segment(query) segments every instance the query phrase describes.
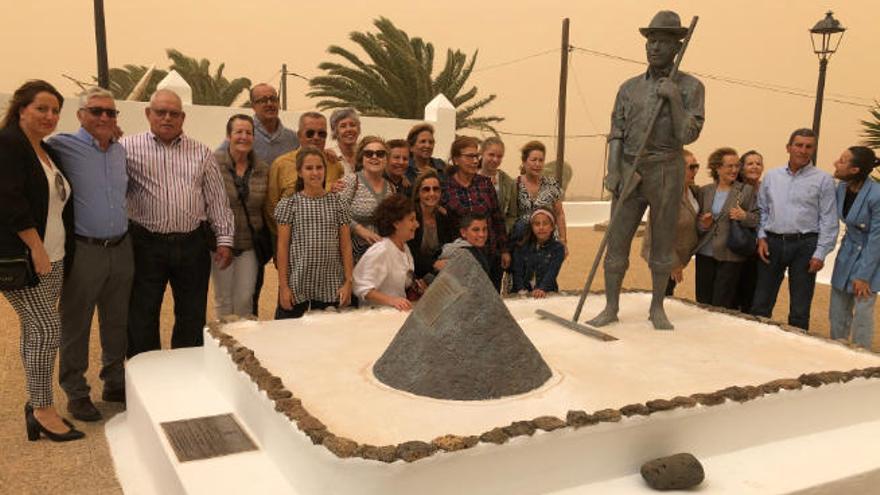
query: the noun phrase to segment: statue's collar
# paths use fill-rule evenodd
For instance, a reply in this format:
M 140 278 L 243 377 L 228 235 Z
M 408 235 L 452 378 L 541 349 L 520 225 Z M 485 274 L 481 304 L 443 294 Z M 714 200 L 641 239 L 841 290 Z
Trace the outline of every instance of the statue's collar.
M 658 79 L 662 78 L 669 77 L 672 70 L 672 66 L 659 68 L 650 67 L 650 65 L 646 73 L 646 79 Z

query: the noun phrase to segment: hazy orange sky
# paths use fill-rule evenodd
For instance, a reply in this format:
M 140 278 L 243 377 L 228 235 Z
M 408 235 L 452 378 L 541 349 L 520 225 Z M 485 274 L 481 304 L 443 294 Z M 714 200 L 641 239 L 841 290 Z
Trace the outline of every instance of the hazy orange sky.
M 858 105 L 825 101 L 819 164 L 828 171 L 841 150 L 861 140 L 859 120 L 869 116 L 866 106 L 880 96 L 880 4 L 877 0 L 815 1 L 811 0 L 654 2 L 646 0 L 506 2 L 496 0 L 427 2 L 397 0 L 325 2 L 152 0 L 148 2 L 105 1 L 111 67 L 129 63 L 167 67 L 164 49 L 174 47 L 193 57 L 225 62 L 227 76 L 245 76 L 256 82 L 273 78 L 284 61 L 291 70 L 307 76 L 316 75 L 330 43 L 355 48 L 347 33 L 372 29 L 372 19 L 385 15 L 410 34 L 434 42 L 439 66 L 449 46 L 469 53 L 479 49 L 478 67 L 471 80 L 483 94 L 497 93 L 498 98 L 485 112 L 507 117 L 497 128 L 510 133 L 555 134 L 561 20 L 571 18 L 571 45 L 644 60 L 644 40 L 636 29 L 647 24 L 657 10 L 668 7 L 680 13 L 685 25 L 693 14 L 701 16 L 697 31 L 683 63 L 682 70 L 778 85 L 812 95 L 816 86 L 818 62 L 811 50 L 808 30 L 830 8 L 848 30 L 829 67 L 826 97 L 837 97 Z M 95 71 L 92 1 L 47 0 L 32 2 L 0 0 L 7 21 L 0 30 L 0 92 L 9 92 L 27 78 L 45 78 L 67 94 L 75 94 L 76 87 L 61 77 L 62 73 L 87 80 Z M 784 144 L 791 129 L 811 126 L 814 99 L 735 85 L 703 77 L 707 92 L 707 121 L 700 140 L 691 147 L 702 161 L 715 148 L 729 145 L 740 151 L 758 148 L 771 168 L 786 162 Z M 568 134 L 606 133 L 616 88 L 624 79 L 645 70 L 640 65 L 573 52 L 568 97 Z M 570 196 L 598 195 L 604 147 L 602 138 L 572 138 L 567 141 L 567 160 L 574 165 L 576 177 Z M 306 81 L 289 79 L 291 109 L 310 109 L 314 103 L 305 97 Z M 519 167 L 518 148 L 528 137 L 504 136 L 509 148 L 503 167 L 512 171 Z M 548 138 L 550 160 L 555 154 L 555 139 Z M 554 49 L 558 51 L 507 64 L 515 60 Z

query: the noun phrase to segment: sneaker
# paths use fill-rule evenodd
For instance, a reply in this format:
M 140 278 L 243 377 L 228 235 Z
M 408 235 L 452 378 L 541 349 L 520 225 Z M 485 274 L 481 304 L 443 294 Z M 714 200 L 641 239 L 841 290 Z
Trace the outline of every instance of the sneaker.
M 67 406 L 68 410 L 74 418 L 83 421 L 92 422 L 102 420 L 102 414 L 91 401 L 90 397 L 87 396 L 82 398 L 69 400 Z

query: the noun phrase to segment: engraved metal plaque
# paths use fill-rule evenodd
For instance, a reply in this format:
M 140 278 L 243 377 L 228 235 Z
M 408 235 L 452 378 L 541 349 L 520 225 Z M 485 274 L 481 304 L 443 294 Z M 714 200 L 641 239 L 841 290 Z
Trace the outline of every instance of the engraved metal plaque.
M 421 319 L 423 324 L 430 327 L 440 315 L 444 313 L 465 291 L 460 282 L 453 277 L 445 277 L 441 276 L 436 278 L 419 301 L 420 311 L 416 313 Z
M 231 413 L 213 416 L 196 418 L 160 423 L 179 461 L 183 462 L 218 457 L 257 449 L 256 445 L 243 430 Z

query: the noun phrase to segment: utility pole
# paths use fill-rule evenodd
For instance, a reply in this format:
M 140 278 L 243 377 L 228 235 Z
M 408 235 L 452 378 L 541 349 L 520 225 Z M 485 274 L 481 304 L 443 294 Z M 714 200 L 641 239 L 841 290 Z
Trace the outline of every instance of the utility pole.
M 109 75 L 109 68 L 107 47 L 105 23 L 104 6 L 103 0 L 94 0 L 95 33 L 96 37 L 97 60 L 98 82 L 99 86 L 105 89 L 109 89 L 110 84 Z
M 282 105 L 282 110 L 285 111 L 287 110 L 287 76 L 288 72 L 286 63 L 282 64 L 281 74 L 280 89 Z
M 569 27 L 570 23 L 569 18 L 563 18 L 562 30 L 561 64 L 559 90 L 558 111 L 558 127 L 557 146 L 556 169 L 556 178 L 561 187 L 563 180 L 564 160 L 565 152 L 565 137 L 566 133 L 565 129 L 566 115 L 567 89 L 568 61 L 568 57 L 570 49 L 569 40 Z

